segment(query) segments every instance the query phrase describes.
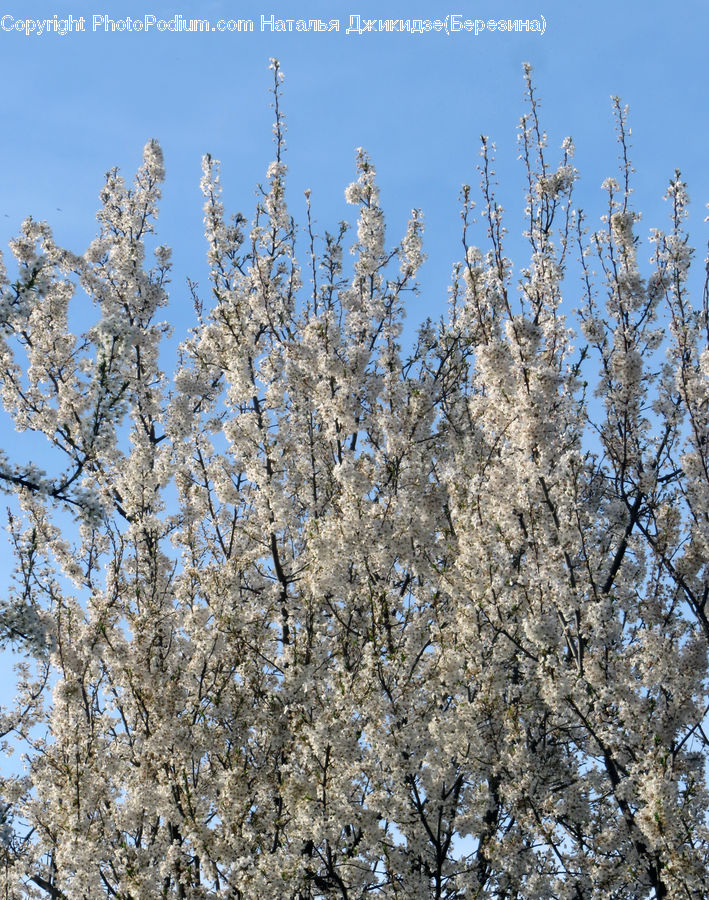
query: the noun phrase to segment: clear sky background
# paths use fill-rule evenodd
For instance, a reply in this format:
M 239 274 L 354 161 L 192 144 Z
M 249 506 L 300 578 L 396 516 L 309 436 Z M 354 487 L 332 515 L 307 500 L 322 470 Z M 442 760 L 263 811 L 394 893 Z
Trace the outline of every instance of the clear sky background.
M 206 151 L 222 161 L 226 210 L 252 216 L 255 184 L 263 180 L 272 152 L 269 57 L 279 56 L 286 77 L 283 102 L 288 128 L 289 199 L 295 219 L 303 221 L 303 190 L 312 188 L 313 212 L 321 229 L 331 228 L 355 211 L 344 203 L 344 189 L 354 176 L 355 148 L 365 146 L 375 163 L 392 242 L 402 234 L 410 208 L 419 207 L 425 212 L 427 261 L 421 273 L 421 295 L 411 298 L 410 322 L 444 312 L 451 267 L 460 254 L 459 190 L 464 181 L 476 185 L 480 134 L 497 141 L 501 203 L 511 212 L 507 221 L 512 247 L 522 227 L 524 173 L 517 159 L 516 126 L 524 109 L 522 62 L 531 61 L 553 156 L 566 134 L 574 136 L 581 179 L 575 196 L 593 218 L 603 210 L 602 180 L 617 170 L 610 95 L 618 94 L 630 107 L 636 202 L 645 215 L 639 233 L 667 222 L 662 196 L 675 167 L 681 169 L 693 199 L 692 228 L 701 273 L 709 226 L 704 224 L 709 191 L 707 156 L 709 85 L 706 71 L 709 6 L 705 0 L 676 0 L 672 3 L 538 0 L 323 2 L 204 2 L 53 3 L 16 0 L 0 7 L 0 26 L 28 19 L 86 17 L 85 33 L 40 35 L 0 30 L 2 140 L 0 146 L 0 246 L 4 249 L 26 215 L 49 221 L 59 242 L 81 253 L 96 233 L 95 212 L 105 171 L 116 164 L 129 178 L 138 166 L 145 141 L 156 137 L 164 148 L 167 176 L 159 228 L 159 239 L 174 248 L 171 318 L 178 335 L 192 324 L 192 305 L 185 283 L 186 275 L 206 284 L 200 186 L 200 158 Z M 346 33 L 352 15 L 377 19 L 535 19 L 545 18 L 546 33 Z M 167 18 L 254 19 L 253 33 L 93 32 L 93 15 Z M 261 31 L 261 17 L 339 20 L 340 32 L 309 33 Z M 11 454 L 22 446 L 2 418 L 2 444 Z M 8 570 L 6 543 L 0 535 L 0 591 Z M 569 309 L 579 300 L 570 289 Z
M 521 230 L 523 171 L 516 159 L 516 126 L 523 109 L 522 61 L 531 61 L 552 149 L 569 133 L 575 139 L 581 178 L 577 194 L 589 212 L 599 212 L 604 199 L 599 184 L 617 167 L 610 96 L 617 93 L 630 107 L 637 204 L 645 213 L 647 227 L 663 222 L 662 193 L 676 166 L 685 174 L 693 200 L 698 245 L 707 239 L 702 223 L 709 187 L 706 147 L 709 86 L 706 69 L 709 4 L 702 0 L 650 4 L 633 0 L 585 4 L 547 0 L 331 2 L 243 3 L 85 2 L 57 4 L 27 0 L 0 8 L 14 19 L 85 16 L 86 32 L 63 35 L 0 32 L 3 138 L 0 142 L 0 247 L 4 248 L 26 214 L 50 222 L 59 241 L 79 252 L 95 234 L 96 199 L 106 170 L 116 164 L 129 177 L 138 165 L 144 143 L 155 136 L 163 145 L 167 171 L 159 238 L 174 248 L 173 316 L 187 305 L 184 276 L 204 279 L 201 198 L 199 187 L 201 155 L 208 152 L 222 161 L 227 209 L 252 215 L 255 187 L 272 157 L 269 56 L 279 56 L 285 76 L 284 104 L 288 125 L 289 195 L 294 216 L 302 218 L 304 188 L 313 188 L 313 211 L 323 229 L 354 212 L 344 202 L 343 190 L 354 175 L 354 148 L 365 146 L 376 164 L 392 240 L 397 240 L 412 206 L 424 209 L 428 262 L 421 274 L 423 293 L 411 303 L 412 322 L 443 310 L 451 265 L 459 253 L 458 191 L 464 181 L 476 185 L 479 138 L 483 132 L 497 142 L 502 204 L 512 212 L 507 224 L 512 237 Z M 433 19 L 451 14 L 473 19 L 546 19 L 546 33 L 385 33 L 345 34 L 351 17 Z M 92 15 L 170 18 L 178 15 L 211 19 L 253 18 L 254 33 L 92 32 Z M 339 19 L 340 32 L 308 33 L 260 31 L 260 17 Z

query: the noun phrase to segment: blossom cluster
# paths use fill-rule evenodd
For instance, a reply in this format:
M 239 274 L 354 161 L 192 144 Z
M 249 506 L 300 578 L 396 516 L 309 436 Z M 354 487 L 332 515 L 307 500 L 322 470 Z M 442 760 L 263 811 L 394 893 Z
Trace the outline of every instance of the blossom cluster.
M 13 900 L 319 898 L 589 900 L 684 897 L 699 900 L 709 894 L 705 731 L 709 574 L 709 310 L 691 302 L 686 188 L 677 174 L 668 189 L 671 227 L 652 233 L 652 271 L 642 273 L 630 196 L 625 111 L 616 107 L 623 170 L 607 183 L 609 214 L 592 234 L 574 204 L 573 144 L 565 140 L 558 165 L 551 164 L 529 70 L 519 149 L 527 174 L 526 219 L 529 259 L 515 276 L 494 188 L 492 146 L 484 141 L 480 171 L 488 250 L 473 247 L 470 188 L 463 191 L 464 257 L 454 272 L 448 318 L 422 324 L 413 348 L 401 350 L 404 299 L 423 260 L 423 215 L 415 210 L 400 244 L 389 246 L 373 162 L 360 149 L 346 199 L 357 209 L 357 226 L 318 236 L 309 224 L 299 232 L 287 207 L 280 67 L 273 62 L 276 154 L 252 220 L 224 213 L 219 163 L 205 156 L 202 185 L 211 306 L 195 295 L 197 319 L 171 379 L 160 368 L 171 254 L 153 240 L 164 167 L 160 147 L 151 141 L 132 186 L 112 169 L 101 193 L 98 236 L 81 257 L 57 247 L 48 226 L 28 220 L 12 246 L 18 276 L 0 273 L 0 392 L 18 430 L 45 437 L 60 465 L 49 473 L 0 455 L 0 484 L 18 497 L 8 528 L 17 564 L 11 593 L 0 608 L 0 637 L 20 654 L 17 704 L 0 715 L 6 748 L 23 745 L 27 771 L 0 779 L 0 895 Z M 575 243 L 585 290 L 577 327 L 566 320 L 563 296 Z M 97 319 L 81 334 L 71 333 L 69 309 L 92 301 Z M 301 270 L 295 248 L 303 233 L 310 239 L 310 262 Z

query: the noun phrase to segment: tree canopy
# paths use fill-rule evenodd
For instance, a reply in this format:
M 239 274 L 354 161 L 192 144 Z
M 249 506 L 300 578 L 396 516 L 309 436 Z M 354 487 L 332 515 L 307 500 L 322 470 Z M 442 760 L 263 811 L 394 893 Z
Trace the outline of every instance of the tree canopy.
M 463 254 L 453 273 L 448 314 L 420 326 L 413 346 L 401 349 L 404 299 L 423 260 L 423 215 L 415 210 L 399 244 L 388 245 L 373 163 L 362 150 L 346 198 L 357 210 L 356 226 L 318 235 L 311 216 L 298 228 L 286 206 L 280 67 L 274 60 L 275 157 L 251 222 L 224 212 L 218 162 L 205 156 L 202 184 L 210 295 L 193 285 L 196 320 L 169 378 L 160 367 L 171 253 L 153 237 L 164 171 L 161 149 L 151 141 L 131 186 L 113 169 L 102 188 L 98 235 L 82 256 L 57 246 L 48 225 L 28 219 L 11 247 L 17 275 L 0 274 L 0 380 L 3 404 L 18 430 L 43 435 L 62 464 L 49 474 L 6 453 L 0 459 L 0 481 L 20 502 L 8 523 L 17 569 L 0 618 L 3 639 L 20 655 L 18 700 L 2 713 L 2 732 L 27 753 L 25 770 L 1 778 L 0 894 L 8 900 L 339 898 L 539 900 L 703 899 L 709 894 L 706 759 L 709 562 L 709 313 L 707 296 L 691 302 L 686 186 L 677 172 L 667 187 L 670 227 L 652 231 L 649 269 L 639 258 L 624 108 L 615 105 L 622 168 L 606 182 L 607 212 L 592 231 L 574 199 L 573 143 L 567 139 L 552 164 L 529 71 L 519 144 L 526 175 L 526 262 L 513 268 L 491 170 L 493 146 L 483 139 L 480 217 L 487 231 L 486 250 L 472 246 L 473 190 L 463 187 Z

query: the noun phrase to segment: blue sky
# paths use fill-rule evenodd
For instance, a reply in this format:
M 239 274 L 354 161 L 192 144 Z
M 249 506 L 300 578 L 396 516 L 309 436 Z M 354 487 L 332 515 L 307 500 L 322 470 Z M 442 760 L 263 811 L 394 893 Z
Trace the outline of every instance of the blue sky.
M 480 135 L 487 134 L 498 144 L 498 174 L 512 245 L 521 229 L 523 171 L 517 159 L 516 126 L 523 109 L 522 62 L 531 61 L 552 149 L 569 133 L 575 139 L 581 180 L 576 193 L 591 215 L 600 213 L 604 196 L 599 184 L 617 167 L 610 96 L 617 93 L 629 105 L 637 207 L 644 212 L 644 228 L 666 223 L 663 191 L 675 168 L 681 168 L 693 199 L 693 240 L 703 258 L 709 226 L 703 224 L 709 187 L 706 159 L 709 85 L 705 70 L 708 9 L 705 0 L 678 0 L 670 5 L 601 0 L 593 4 L 540 0 L 461 2 L 379 0 L 372 2 L 225 3 L 50 3 L 29 1 L 0 8 L 0 60 L 3 136 L 0 146 L 0 246 L 4 249 L 26 215 L 49 221 L 59 242 L 80 253 L 94 236 L 97 197 L 105 171 L 116 164 L 128 177 L 136 170 L 146 140 L 157 137 L 164 148 L 167 173 L 159 230 L 160 240 L 175 248 L 171 316 L 178 333 L 193 323 L 185 276 L 205 282 L 200 182 L 200 157 L 207 152 L 222 160 L 226 209 L 251 217 L 256 183 L 263 179 L 272 154 L 269 57 L 279 56 L 285 76 L 284 105 L 288 127 L 289 196 L 293 215 L 302 221 L 304 188 L 312 188 L 313 212 L 322 230 L 353 214 L 344 201 L 344 189 L 354 176 L 355 147 L 365 146 L 376 165 L 392 241 L 401 234 L 411 207 L 425 211 L 427 263 L 421 273 L 422 293 L 411 300 L 410 321 L 444 312 L 451 266 L 460 253 L 459 189 L 464 181 L 475 185 Z M 546 33 L 345 33 L 353 14 L 366 19 L 527 19 L 545 18 Z M 105 32 L 92 30 L 94 14 L 123 19 L 163 18 L 254 19 L 252 33 Z M 63 35 L 1 30 L 28 19 L 52 18 L 85 17 L 86 31 Z M 340 32 L 309 33 L 261 31 L 261 16 L 269 18 L 339 20 Z M 2 421 L 6 449 L 13 450 L 14 434 Z M 8 565 L 0 560 L 0 586 Z
M 532 62 L 552 148 L 568 133 L 575 138 L 584 205 L 591 213 L 602 205 L 601 182 L 616 166 L 610 96 L 617 93 L 630 106 L 638 207 L 646 211 L 647 225 L 658 224 L 664 214 L 661 197 L 670 174 L 679 166 L 689 182 L 701 242 L 704 203 L 709 199 L 706 142 L 709 81 L 703 76 L 709 11 L 703 0 L 679 0 L 656 13 L 647 3 L 602 1 L 592 4 L 537 0 L 450 3 L 389 0 L 359 3 L 323 2 L 164 4 L 145 1 L 130 3 L 24 3 L 2 8 L 5 24 L 29 18 L 86 17 L 85 33 L 28 35 L 0 30 L 4 136 L 0 144 L 0 246 L 4 248 L 26 214 L 51 222 L 58 240 L 80 252 L 94 235 L 97 197 L 104 171 L 117 164 L 127 176 L 136 169 L 144 142 L 156 136 L 164 148 L 167 172 L 159 239 L 175 248 L 174 313 L 185 303 L 184 275 L 203 279 L 204 245 L 201 236 L 200 158 L 205 151 L 222 160 L 227 207 L 251 215 L 255 183 L 262 180 L 272 152 L 268 57 L 279 56 L 284 72 L 292 212 L 299 218 L 303 210 L 302 190 L 312 187 L 314 213 L 323 228 L 350 214 L 342 193 L 353 176 L 355 147 L 366 147 L 378 169 L 384 207 L 394 241 L 414 205 L 425 212 L 428 262 L 421 274 L 423 292 L 412 301 L 411 320 L 442 312 L 451 265 L 459 253 L 458 193 L 462 182 L 477 183 L 479 135 L 485 133 L 498 143 L 502 203 L 514 214 L 521 204 L 523 173 L 516 159 L 515 128 L 523 108 L 522 61 Z M 546 33 L 387 33 L 345 34 L 351 18 L 444 18 L 450 14 L 472 19 L 546 19 Z M 190 18 L 252 18 L 256 28 L 247 33 L 92 32 L 92 16 L 173 18 L 177 14 Z M 260 17 L 339 19 L 341 31 L 313 34 L 261 32 Z M 510 234 L 520 231 L 520 219 L 509 219 Z

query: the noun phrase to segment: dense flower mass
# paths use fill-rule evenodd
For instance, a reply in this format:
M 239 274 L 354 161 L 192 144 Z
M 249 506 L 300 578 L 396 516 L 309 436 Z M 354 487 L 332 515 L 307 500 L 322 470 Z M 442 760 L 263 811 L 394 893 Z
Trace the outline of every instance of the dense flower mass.
M 0 482 L 20 503 L 8 522 L 17 570 L 0 613 L 0 637 L 22 655 L 17 703 L 0 716 L 5 741 L 26 753 L 26 768 L 0 779 L 0 895 L 7 900 L 178 900 L 365 900 L 551 900 L 703 899 L 709 896 L 706 755 L 709 564 L 709 355 L 707 302 L 692 306 L 688 286 L 692 253 L 684 230 L 688 197 L 678 174 L 669 186 L 670 228 L 652 232 L 651 272 L 640 272 L 636 212 L 631 208 L 624 109 L 616 108 L 623 164 L 619 179 L 607 181 L 608 213 L 592 233 L 573 203 L 573 144 L 565 140 L 559 163 L 551 165 L 529 72 L 519 146 L 528 177 L 526 219 L 529 261 L 516 271 L 505 254 L 502 210 L 493 192 L 492 145 L 484 141 L 480 170 L 488 250 L 471 247 L 472 191 L 463 188 L 464 255 L 454 273 L 448 317 L 423 324 L 408 354 L 400 347 L 405 296 L 423 259 L 421 214 L 415 211 L 399 246 L 388 245 L 373 163 L 362 150 L 346 198 L 358 211 L 352 242 L 346 225 L 319 238 L 310 219 L 298 231 L 286 207 L 279 66 L 275 63 L 276 152 L 252 222 L 224 214 L 218 162 L 206 156 L 202 183 L 212 306 L 195 294 L 197 324 L 183 343 L 173 379 L 159 368 L 171 254 L 153 236 L 163 172 L 161 149 L 152 141 L 131 187 L 113 170 L 102 189 L 98 237 L 81 257 L 58 247 L 48 226 L 28 219 L 11 247 L 18 275 L 0 274 L 0 383 L 3 405 L 18 429 L 45 436 L 61 464 L 49 473 L 1 454 Z M 573 325 L 561 297 L 572 259 L 578 258 L 585 297 Z M 72 334 L 70 310 L 91 300 L 98 314 L 83 334 Z M 308 248 L 301 266 L 294 252 L 302 234 Z

